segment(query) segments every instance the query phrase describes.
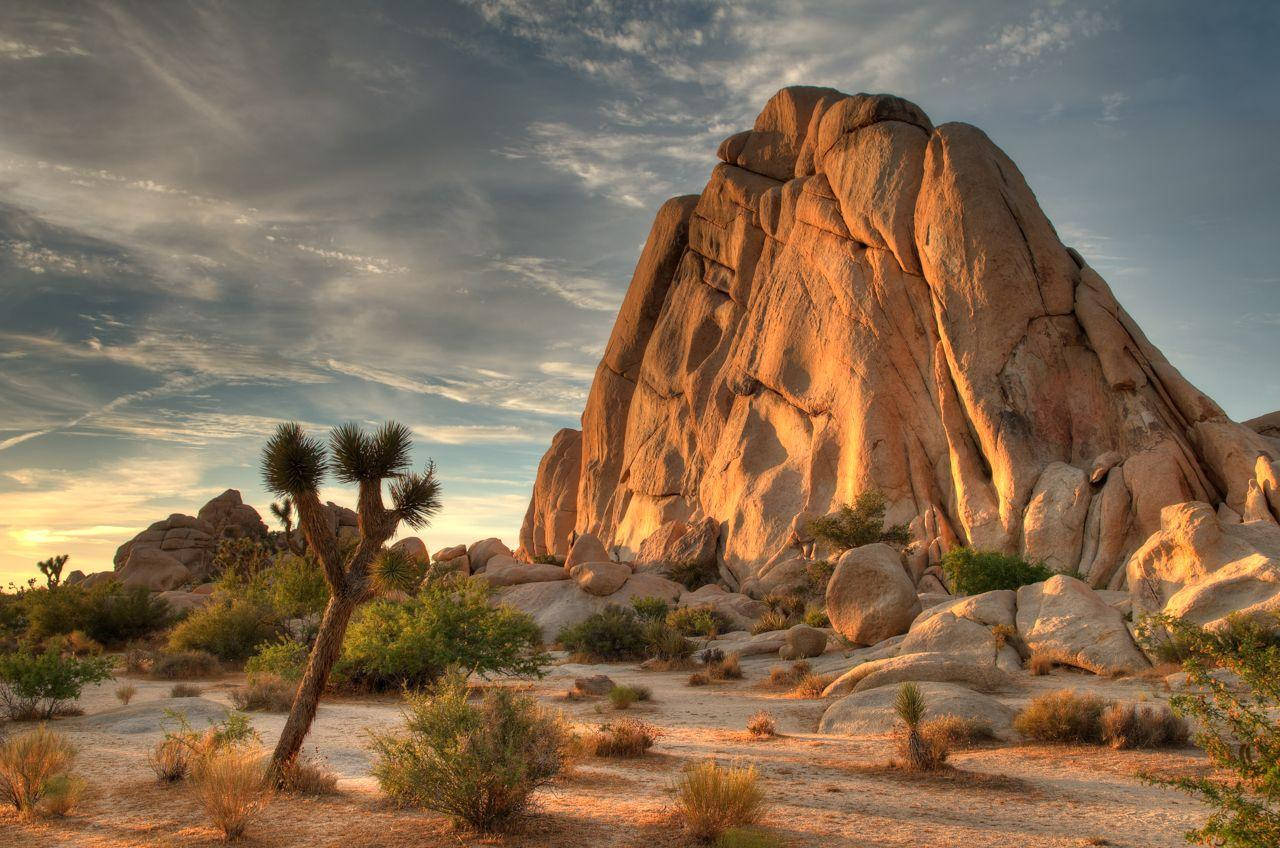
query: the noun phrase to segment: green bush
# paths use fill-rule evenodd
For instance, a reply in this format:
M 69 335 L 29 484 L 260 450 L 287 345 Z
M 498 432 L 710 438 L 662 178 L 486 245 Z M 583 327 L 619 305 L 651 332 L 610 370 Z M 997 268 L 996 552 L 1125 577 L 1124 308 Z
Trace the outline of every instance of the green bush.
M 827 586 L 834 572 L 835 564 L 824 559 L 810 562 L 806 567 L 806 587 L 808 592 L 812 597 L 825 598 Z
M 1193 740 L 1207 755 L 1213 770 L 1203 776 L 1169 777 L 1143 775 L 1148 781 L 1178 788 L 1204 801 L 1213 812 L 1202 827 L 1187 834 L 1189 841 L 1235 848 L 1261 848 L 1280 844 L 1280 724 L 1274 719 L 1280 708 L 1280 649 L 1262 621 L 1257 628 L 1227 625 L 1228 634 L 1211 632 L 1175 617 L 1161 616 L 1144 619 L 1139 625 L 1139 637 L 1149 649 L 1158 635 L 1170 634 L 1185 647 L 1184 669 L 1188 677 L 1186 690 L 1170 699 L 1175 715 L 1193 718 L 1199 729 Z M 1236 679 L 1224 680 L 1218 669 L 1227 671 Z
M 249 562 L 233 560 L 235 564 L 222 572 L 215 589 L 215 596 L 241 599 L 270 609 L 277 619 L 298 618 L 321 615 L 329 598 L 329 591 L 320 566 L 312 559 L 287 552 L 277 554 L 270 558 L 260 558 L 260 554 L 246 555 Z
M 887 499 L 877 490 L 870 490 L 860 494 L 852 505 L 841 506 L 835 513 L 815 519 L 807 525 L 808 532 L 817 539 L 825 541 L 842 550 L 879 542 L 900 546 L 908 545 L 910 538 L 906 525 L 883 526 Z
M 719 578 L 719 568 L 717 562 L 713 559 L 708 561 L 684 560 L 669 564 L 665 568 L 667 576 L 672 580 L 682 584 L 691 591 L 717 582 Z
M 563 629 L 556 639 L 568 652 L 584 655 L 600 661 L 607 661 L 633 659 L 643 655 L 645 647 L 645 633 L 638 616 L 630 609 L 610 604 L 602 611 L 593 615 L 576 625 Z
M 163 653 L 155 658 L 151 667 L 151 674 L 155 677 L 169 680 L 208 677 L 218 673 L 221 669 L 218 659 L 208 652 L 200 650 Z
M 830 626 L 830 620 L 824 604 L 818 603 L 814 603 L 807 606 L 802 617 L 803 623 L 814 628 L 825 628 Z
M 437 812 L 481 832 L 492 832 L 508 826 L 526 810 L 533 791 L 553 778 L 564 766 L 570 736 L 561 719 L 540 706 L 534 698 L 502 688 L 489 689 L 481 706 L 469 704 L 465 675 L 452 674 L 442 680 L 431 695 L 409 695 L 407 701 L 403 734 L 373 734 L 372 741 L 377 758 L 372 771 L 384 791 L 397 801 Z
M 667 625 L 687 636 L 713 636 L 734 630 L 732 624 L 726 616 L 711 606 L 703 605 L 691 607 L 679 607 L 671 611 L 667 616 Z
M 27 650 L 0 655 L 0 702 L 11 720 L 51 719 L 70 702 L 77 700 L 85 685 L 111 679 L 110 660 L 98 657 L 77 658 L 60 654 L 55 648 L 51 647 L 39 653 Z
M 260 645 L 257 651 L 245 664 L 244 670 L 250 679 L 260 675 L 274 676 L 287 681 L 295 681 L 300 680 L 305 669 L 309 654 L 307 646 L 291 640 L 283 640 L 279 642 Z
M 650 619 L 643 624 L 643 652 L 648 657 L 670 663 L 681 663 L 689 659 L 695 651 L 694 646 L 681 631 L 668 625 L 665 619 Z
M 951 590 L 957 595 L 972 595 L 994 590 L 1011 589 L 1047 580 L 1056 573 L 1041 563 L 1030 563 L 1018 556 L 989 551 L 979 551 L 965 547 L 950 550 L 943 558 L 942 566 Z
M 262 643 L 272 641 L 280 635 L 279 621 L 270 607 L 251 598 L 229 596 L 216 591 L 213 602 L 191 613 L 172 630 L 169 639 L 169 649 L 176 651 L 204 650 L 225 661 L 242 661 L 251 656 Z
M 479 674 L 540 675 L 549 658 L 541 648 L 541 631 L 529 615 L 510 607 L 489 605 L 490 589 L 484 581 L 450 576 L 430 585 L 409 601 L 375 600 L 358 609 L 346 634 L 341 656 L 333 671 L 335 682 L 360 688 L 379 689 L 421 686 L 435 682 L 451 665 Z
M 143 587 L 125 587 L 113 580 L 87 589 L 79 585 L 66 585 L 26 590 L 19 593 L 16 599 L 28 638 L 37 641 L 79 630 L 98 642 L 108 645 L 115 645 L 146 636 L 167 626 L 173 617 L 166 602 Z
M 643 619 L 652 620 L 665 619 L 669 611 L 670 607 L 666 600 L 656 597 L 640 597 L 632 599 L 632 606 L 638 616 Z

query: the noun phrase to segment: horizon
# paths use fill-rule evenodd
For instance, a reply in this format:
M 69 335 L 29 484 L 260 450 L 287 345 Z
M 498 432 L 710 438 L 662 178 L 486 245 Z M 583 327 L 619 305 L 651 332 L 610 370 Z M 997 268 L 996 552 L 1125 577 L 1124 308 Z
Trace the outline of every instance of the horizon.
M 1273 45 L 1280 13 L 1262 3 L 1211 11 L 1193 3 L 981 4 L 981 8 L 811 5 L 802 16 L 764 3 L 745 13 L 702 3 L 629 15 L 625 6 L 553 4 L 558 13 L 498 0 L 404 11 L 395 5 L 330 6 L 294 16 L 231 7 L 28 4 L 0 24 L 0 78 L 10 95 L 1 102 L 0 272 L 7 309 L 0 322 L 0 584 L 36 576 L 35 561 L 70 552 L 68 570 L 107 571 L 116 547 L 172 512 L 192 513 L 223 489 L 237 488 L 274 529 L 257 466 L 260 448 L 278 420 L 297 420 L 313 428 L 396 419 L 414 428 L 416 465 L 434 457 L 444 485 L 444 511 L 421 535 L 432 549 L 497 535 L 514 548 L 539 460 L 556 429 L 577 424 L 590 380 L 654 214 L 665 197 L 702 190 L 722 138 L 749 126 L 772 92 L 791 83 L 894 93 L 915 101 L 938 123 L 963 120 L 982 128 L 1019 166 L 1060 235 L 1102 273 L 1142 329 L 1188 379 L 1239 421 L 1280 409 L 1280 283 L 1274 239 L 1280 166 L 1269 150 L 1280 123 Z M 322 496 L 350 506 L 349 491 L 333 485 Z

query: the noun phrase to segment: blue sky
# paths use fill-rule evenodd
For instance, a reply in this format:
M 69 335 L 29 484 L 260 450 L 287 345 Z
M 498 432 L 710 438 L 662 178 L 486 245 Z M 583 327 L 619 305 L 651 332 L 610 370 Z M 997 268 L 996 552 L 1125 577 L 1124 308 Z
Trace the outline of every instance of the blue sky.
M 63 551 L 84 571 L 108 568 L 115 547 L 148 523 L 234 486 L 265 512 L 256 459 L 265 434 L 282 418 L 318 426 L 395 418 L 415 428 L 418 460 L 435 457 L 445 484 L 445 509 L 426 536 L 432 548 L 493 534 L 514 542 L 539 456 L 556 428 L 573 426 L 655 208 L 667 196 L 701 190 L 721 138 L 746 127 L 777 87 L 801 83 L 901 94 L 921 104 L 936 123 L 960 119 L 981 126 L 1021 167 L 1065 241 L 1083 252 L 1172 362 L 1240 419 L 1280 408 L 1280 159 L 1274 152 L 1280 129 L 1280 7 L 1273 3 L 1131 2 L 533 2 L 344 3 L 6 3 L 0 21 L 0 580 L 29 575 L 33 561 Z

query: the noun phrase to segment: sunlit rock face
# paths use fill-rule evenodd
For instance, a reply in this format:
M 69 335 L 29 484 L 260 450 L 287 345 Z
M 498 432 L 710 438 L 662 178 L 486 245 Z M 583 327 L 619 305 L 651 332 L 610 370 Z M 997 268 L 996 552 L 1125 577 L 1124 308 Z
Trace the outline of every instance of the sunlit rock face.
M 1219 406 L 1187 382 L 1150 342 L 1083 258 L 1062 243 L 1015 164 L 979 129 L 962 123 L 934 125 L 918 106 L 896 97 L 794 86 L 774 95 L 749 131 L 726 138 L 702 195 L 674 198 L 660 208 L 591 388 L 578 437 L 561 434 L 542 464 L 522 538 L 528 552 L 567 552 L 570 532 L 591 532 L 625 557 L 656 532 L 709 517 L 718 522 L 721 575 L 734 587 L 796 553 L 793 521 L 799 513 L 823 514 L 872 487 L 888 496 L 888 520 L 910 525 L 915 575 L 955 544 L 1027 554 L 1102 587 L 1126 584 L 1125 559 L 1159 528 L 1162 507 L 1195 499 L 1243 514 L 1259 457 L 1280 458 L 1275 441 L 1229 420 Z

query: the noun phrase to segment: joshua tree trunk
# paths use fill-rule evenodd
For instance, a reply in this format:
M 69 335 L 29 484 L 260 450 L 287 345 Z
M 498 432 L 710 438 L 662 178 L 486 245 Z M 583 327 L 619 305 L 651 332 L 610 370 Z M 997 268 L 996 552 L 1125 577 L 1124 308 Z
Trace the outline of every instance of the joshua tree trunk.
M 320 698 L 326 686 L 332 668 L 339 656 L 347 626 L 360 601 L 335 594 L 327 604 L 304 674 L 296 692 L 290 712 L 272 757 L 271 769 L 277 780 L 297 757 L 316 714 Z

